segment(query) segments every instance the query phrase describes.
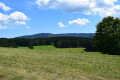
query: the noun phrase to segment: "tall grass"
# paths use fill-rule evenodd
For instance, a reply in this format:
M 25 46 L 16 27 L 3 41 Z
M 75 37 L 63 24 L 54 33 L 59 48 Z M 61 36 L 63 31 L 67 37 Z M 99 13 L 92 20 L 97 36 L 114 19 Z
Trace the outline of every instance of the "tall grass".
M 37 46 L 37 49 L 29 50 L 31 49 L 22 49 L 4 48 L 0 48 L 0 80 L 119 80 L 120 78 L 120 56 L 114 55 L 106 55 L 101 54 L 98 52 L 86 52 L 81 48 L 71 48 L 55 49 L 57 48 L 51 49 L 47 48 L 47 50 L 45 47 L 47 46 L 43 46 L 44 48 L 45 49 L 39 49 Z M 50 47 L 52 48 L 53 48 L 52 46 Z

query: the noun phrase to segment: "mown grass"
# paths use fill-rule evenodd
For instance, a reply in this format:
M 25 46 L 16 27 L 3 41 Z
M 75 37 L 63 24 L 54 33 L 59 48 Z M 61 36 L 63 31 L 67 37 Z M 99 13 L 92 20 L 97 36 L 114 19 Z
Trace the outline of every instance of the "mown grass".
M 45 49 L 46 46 L 42 46 L 44 47 L 44 49 L 39 49 L 37 46 L 37 49 L 29 50 L 31 49 L 24 49 L 4 48 L 0 48 L 0 80 L 119 80 L 120 78 L 120 56 L 114 55 L 106 55 L 101 54 L 98 52 L 86 52 L 81 48 L 67 48 L 59 49 L 53 48 L 55 49 L 49 49 L 50 47 L 47 49 Z

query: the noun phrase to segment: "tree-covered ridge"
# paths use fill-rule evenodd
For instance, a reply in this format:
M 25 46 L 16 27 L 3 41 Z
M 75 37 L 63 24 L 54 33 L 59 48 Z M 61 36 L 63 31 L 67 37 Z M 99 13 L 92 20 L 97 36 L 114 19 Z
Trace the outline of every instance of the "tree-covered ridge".
M 44 38 L 57 37 L 66 37 L 64 36 L 69 37 L 67 36 L 72 37 L 70 36 L 75 37 L 84 37 L 91 38 L 96 34 L 92 33 L 69 33 L 59 34 L 45 33 L 38 33 L 40 34 L 29 35 L 17 37 L 18 38 L 22 38 L 31 39 L 40 38 Z

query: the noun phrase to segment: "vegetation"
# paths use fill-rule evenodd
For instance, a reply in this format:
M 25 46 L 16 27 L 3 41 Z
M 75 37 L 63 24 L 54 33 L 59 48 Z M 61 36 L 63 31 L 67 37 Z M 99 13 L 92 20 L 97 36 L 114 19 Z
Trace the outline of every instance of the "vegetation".
M 31 49 L 35 48 L 33 46 L 48 45 L 53 45 L 58 48 L 76 48 L 81 47 L 86 48 L 87 51 L 93 51 L 94 50 L 93 47 L 92 39 L 90 38 L 75 37 L 53 37 L 51 38 L 45 38 L 31 39 L 23 39 L 17 38 L 9 39 L 1 38 L 0 41 L 0 46 L 3 47 L 13 47 L 13 45 L 17 47 L 16 48 L 19 46 L 24 47 L 29 47 Z
M 109 16 L 110 17 L 105 17 L 99 24 L 98 22 L 97 29 L 94 39 L 95 43 L 95 45 L 96 49 L 101 52 L 105 54 L 105 53 L 114 54 L 120 55 L 120 19 L 118 18 L 111 17 Z
M 34 46 L 34 50 L 55 50 L 56 48 L 52 45 L 47 45 L 43 46 Z M 30 49 L 27 47 L 18 47 L 21 49 Z
M 36 49 L 36 47 L 33 47 L 35 48 L 31 50 L 27 47 L 25 47 L 29 49 L 10 48 L 0 48 L 0 80 L 119 80 L 120 78 L 119 73 L 120 75 L 120 56 L 113 55 L 101 54 L 98 52 L 86 52 L 82 49 L 84 48 L 55 48 L 52 46 L 41 46 L 45 48 L 43 49 Z M 50 48 L 54 48 L 54 50 L 52 49 Z
M 33 49 L 34 47 L 33 46 L 33 42 L 31 41 L 29 41 L 28 48 Z
M 81 37 L 94 38 L 92 37 L 96 34 L 92 33 L 70 33 L 62 34 L 58 34 L 44 33 L 40 33 L 38 34 L 30 35 L 17 37 L 15 38 L 22 38 L 31 39 L 40 38 L 44 38 L 57 37 L 66 37 L 64 36 L 69 37 L 67 36 L 72 37 L 70 36 L 75 37 Z
M 85 36 L 89 36 L 89 37 L 94 35 L 95 34 L 83 34 L 85 33 L 81 34 L 53 34 L 45 33 L 39 34 L 28 36 L 24 36 L 24 38 L 17 38 L 9 39 L 1 38 L 0 41 L 0 47 L 11 47 L 15 48 L 22 47 L 27 47 L 31 49 L 35 48 L 33 46 L 51 45 L 53 45 L 57 48 L 85 48 L 87 52 L 88 51 L 97 51 L 101 52 L 105 54 L 120 55 L 120 20 L 119 18 L 115 18 L 110 16 L 107 17 L 105 17 L 102 21 L 98 23 L 97 28 L 97 30 L 94 37 L 92 40 L 92 38 L 78 37 L 75 36 L 81 36 L 79 35 Z M 47 38 L 36 38 L 38 37 L 49 37 Z M 67 36 L 65 37 L 55 37 L 57 36 Z M 23 39 L 25 38 L 31 38 L 29 39 Z M 70 37 L 73 36 L 75 37 Z M 34 39 L 35 38 L 37 39 Z

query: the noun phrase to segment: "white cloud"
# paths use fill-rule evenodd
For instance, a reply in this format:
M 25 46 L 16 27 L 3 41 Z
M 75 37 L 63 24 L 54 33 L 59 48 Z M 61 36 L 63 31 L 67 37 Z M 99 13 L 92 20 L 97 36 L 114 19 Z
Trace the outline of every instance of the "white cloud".
M 4 11 L 8 11 L 12 9 L 4 4 L 5 3 L 0 2 L 0 9 L 1 7 Z
M 88 23 L 89 23 L 91 22 L 87 19 L 82 18 L 84 19 L 77 18 L 79 19 L 75 20 L 69 21 L 70 26 L 71 25 L 84 26 Z
M 108 9 L 104 8 L 95 8 L 93 11 L 95 15 L 99 15 L 103 17 L 108 16 L 120 17 L 120 5 L 115 5 L 115 6 Z
M 65 26 L 62 22 L 58 22 L 59 27 L 65 27 Z
M 15 21 L 14 25 L 15 24 L 25 25 L 27 23 L 23 21 Z
M 23 13 L 21 12 L 15 11 L 17 12 L 11 13 L 9 17 L 12 19 L 17 20 L 28 20 L 27 16 Z
M 28 18 L 24 13 L 16 11 L 17 12 L 12 13 L 9 15 L 7 15 L 0 13 L 0 23 L 7 24 L 16 24 L 25 25 L 27 23 L 24 21 L 28 20 Z
M 53 8 L 57 6 L 55 5 L 56 1 L 48 0 L 37 0 L 36 3 L 37 5 L 38 3 L 39 7 L 49 8 Z
M 92 14 L 102 16 L 113 16 L 120 17 L 120 11 L 118 6 L 120 6 L 120 5 L 114 3 L 118 2 L 118 0 L 37 0 L 36 3 L 40 8 L 51 8 L 55 9 L 54 8 L 63 10 L 67 12 L 78 12 L 83 13 L 88 15 Z M 107 13 L 106 15 L 103 13 Z
M 7 26 L 4 26 L 0 24 L 0 29 L 7 29 Z
M 36 3 L 37 4 L 38 4 L 40 8 L 59 8 L 65 11 L 70 12 L 80 12 L 84 10 L 85 12 L 86 10 L 84 9 L 88 9 L 89 8 L 85 6 L 89 6 L 89 1 L 87 0 L 37 0 Z M 84 4 L 83 5 L 83 3 L 84 3 Z M 79 10 L 79 8 L 80 8 L 80 9 Z
M 25 28 L 30 29 L 31 27 L 30 26 L 26 26 Z
M 29 20 L 29 19 L 24 13 L 17 11 L 14 12 L 8 15 L 1 13 L 0 14 L 0 25 L 0 29 L 7 29 L 7 26 L 5 26 L 1 25 L 2 24 L 13 24 L 24 25 L 27 23 L 25 21 Z M 0 2 L 0 8 L 4 10 L 4 11 L 8 11 L 12 9 L 4 4 L 5 3 Z M 31 27 L 26 27 L 29 28 Z

